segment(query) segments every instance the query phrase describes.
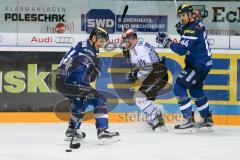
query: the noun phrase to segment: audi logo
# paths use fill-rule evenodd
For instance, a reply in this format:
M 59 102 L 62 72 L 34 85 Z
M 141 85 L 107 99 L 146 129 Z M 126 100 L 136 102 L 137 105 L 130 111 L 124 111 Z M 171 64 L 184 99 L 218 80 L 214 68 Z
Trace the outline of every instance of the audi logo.
M 60 44 L 70 44 L 74 43 L 74 38 L 72 37 L 56 37 L 55 39 L 55 43 Z

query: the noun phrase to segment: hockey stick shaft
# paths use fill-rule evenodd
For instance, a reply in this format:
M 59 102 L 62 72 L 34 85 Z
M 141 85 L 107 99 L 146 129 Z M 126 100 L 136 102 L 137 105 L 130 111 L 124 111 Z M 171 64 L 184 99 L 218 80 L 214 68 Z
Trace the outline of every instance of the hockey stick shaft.
M 178 8 L 177 4 L 177 0 L 174 0 L 175 9 L 176 13 L 177 20 L 179 21 L 177 10 Z
M 124 23 L 124 19 L 127 13 L 128 9 L 128 5 L 125 5 L 123 13 L 121 18 L 120 25 L 121 23 L 122 32 L 124 32 L 125 31 L 123 23 Z M 133 72 L 131 62 L 130 64 L 131 72 Z M 130 60 L 128 57 L 127 59 L 130 61 Z
M 77 120 L 74 128 L 72 138 L 71 136 L 70 146 L 68 146 L 72 149 L 78 149 L 81 145 L 81 143 L 77 143 L 73 144 L 74 137 L 77 129 L 77 127 L 79 123 L 80 118 L 77 118 Z
M 121 23 L 122 32 L 124 32 L 124 27 L 123 22 L 125 17 L 128 10 L 128 5 L 125 5 L 125 6 L 121 19 L 120 23 Z
M 72 137 L 70 143 L 69 147 L 72 149 L 78 149 L 81 145 L 81 143 L 77 143 L 73 144 L 74 137 L 76 132 L 77 128 L 79 122 L 77 120 L 77 123 L 75 127 L 74 128 Z

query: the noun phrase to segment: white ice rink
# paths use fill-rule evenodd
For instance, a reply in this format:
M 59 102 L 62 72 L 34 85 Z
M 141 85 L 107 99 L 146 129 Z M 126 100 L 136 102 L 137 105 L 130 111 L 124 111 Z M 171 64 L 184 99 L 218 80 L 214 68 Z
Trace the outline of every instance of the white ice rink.
M 0 124 L 0 160 L 132 160 L 212 160 L 240 160 L 240 127 L 219 126 L 215 126 L 215 133 L 199 133 L 192 135 L 177 135 L 172 130 L 172 126 L 169 126 L 171 130 L 167 133 L 161 134 L 153 133 L 144 123 L 118 124 L 110 124 L 111 130 L 119 131 L 122 139 L 116 143 L 105 145 L 97 145 L 96 131 L 93 124 L 84 124 L 81 128 L 86 132 L 87 136 L 81 147 L 73 152 L 65 152 L 65 149 L 68 148 L 68 142 L 63 142 L 64 134 L 67 124 L 63 123 L 59 123 L 55 124 Z

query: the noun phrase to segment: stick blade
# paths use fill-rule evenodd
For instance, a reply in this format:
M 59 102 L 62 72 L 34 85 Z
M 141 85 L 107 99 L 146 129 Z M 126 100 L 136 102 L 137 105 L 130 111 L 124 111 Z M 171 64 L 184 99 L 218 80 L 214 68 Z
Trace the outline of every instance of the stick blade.
M 82 145 L 80 143 L 76 143 L 74 144 L 70 144 L 70 148 L 73 149 L 77 149 Z

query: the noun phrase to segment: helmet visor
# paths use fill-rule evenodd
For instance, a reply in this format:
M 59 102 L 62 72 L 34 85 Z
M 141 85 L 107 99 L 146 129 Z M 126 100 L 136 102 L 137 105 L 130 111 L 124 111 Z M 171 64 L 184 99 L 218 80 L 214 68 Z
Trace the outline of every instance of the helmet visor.
M 109 38 L 108 34 L 102 33 L 97 33 L 96 35 L 97 39 L 103 39 L 107 42 L 109 39 Z

